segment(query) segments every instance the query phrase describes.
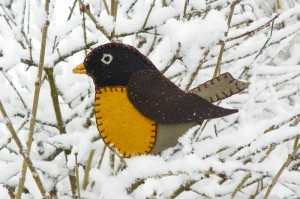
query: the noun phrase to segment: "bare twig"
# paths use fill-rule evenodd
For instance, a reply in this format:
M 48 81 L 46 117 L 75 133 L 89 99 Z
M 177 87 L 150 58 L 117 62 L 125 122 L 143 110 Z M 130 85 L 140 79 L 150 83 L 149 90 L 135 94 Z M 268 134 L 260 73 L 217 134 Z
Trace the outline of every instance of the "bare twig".
M 168 71 L 173 64 L 174 64 L 177 59 L 181 59 L 179 55 L 180 51 L 181 45 L 182 44 L 178 43 L 178 47 L 174 55 L 171 60 L 170 60 L 168 65 L 160 72 L 163 74 L 167 72 L 165 71 Z
M 118 0 L 111 0 L 111 14 L 113 18 L 114 24 L 113 31 L 111 33 L 111 40 L 114 40 L 115 36 L 116 24 L 117 15 L 118 5 Z
M 30 30 L 30 25 L 29 20 L 30 22 L 30 12 L 31 14 L 30 9 L 30 4 L 31 6 L 30 1 L 31 0 L 29 0 L 25 2 L 28 2 L 28 4 L 27 8 L 28 6 L 27 11 L 28 16 L 27 17 L 27 34 L 29 34 Z
M 108 147 L 104 144 L 101 155 L 99 161 L 97 165 L 97 169 L 101 169 L 100 168 L 102 164 L 103 159 L 107 148 Z
M 83 36 L 85 47 L 87 46 L 87 38 L 86 25 L 86 21 L 85 14 L 86 13 L 82 12 L 82 22 Z M 87 55 L 87 48 L 84 49 L 85 55 L 86 57 Z
M 147 52 L 146 56 L 148 57 L 150 54 L 154 49 L 155 44 L 157 39 L 157 30 L 155 27 L 154 31 L 155 31 L 153 40 L 148 52 Z
M 220 74 L 220 66 L 221 68 L 222 59 L 225 47 L 225 41 L 221 46 L 215 69 L 213 77 L 215 78 L 216 77 Z M 240 1 L 241 0 L 237 0 L 233 2 L 230 7 L 230 10 L 227 22 L 227 26 L 228 28 L 226 32 L 224 34 L 225 38 L 226 36 L 227 38 L 228 34 L 230 28 L 231 22 L 235 7 Z
M 7 80 L 12 87 L 15 91 L 19 98 L 26 111 L 28 111 L 27 105 L 26 104 L 23 98 L 18 91 L 12 82 L 8 77 L 3 71 L 1 71 L 6 80 Z
M 196 69 L 192 74 L 190 78 L 189 82 L 186 87 L 188 91 L 189 90 L 190 90 L 195 79 L 199 73 L 200 69 L 201 70 L 203 63 L 205 63 L 207 59 L 208 53 L 209 55 L 210 50 L 206 50 L 204 53 L 204 57 L 200 60 L 198 65 Z
M 273 144 L 272 143 L 267 151 L 265 156 L 259 160 L 259 163 L 263 162 L 271 153 L 276 147 L 277 146 Z
M 107 0 L 103 0 L 103 3 L 106 11 L 109 16 L 110 14 L 110 13 L 107 2 L 105 1 Z
M 69 57 L 70 57 L 76 53 L 81 51 L 85 49 L 89 49 L 89 48 L 97 43 L 96 41 L 93 41 L 86 44 L 86 45 L 81 47 L 77 49 L 72 50 L 72 51 L 65 54 L 60 55 L 54 62 L 53 66 L 57 65 L 60 62 L 64 61 Z
M 190 187 L 194 185 L 194 184 L 198 182 L 198 180 L 190 179 L 192 180 L 188 180 L 185 184 L 181 185 L 178 189 L 174 191 L 172 195 L 168 198 L 173 199 L 174 199 L 178 196 L 183 192 L 189 189 L 190 189 Z
M 259 27 L 254 29 L 250 31 L 248 31 L 240 35 L 233 37 L 228 38 L 223 42 L 229 42 L 243 37 L 254 34 L 254 33 L 259 32 L 259 31 L 264 29 L 265 28 L 270 26 L 272 22 L 273 23 L 275 20 L 275 19 L 279 17 L 279 15 L 277 15 L 275 16 L 267 22 Z
M 145 33 L 159 35 L 158 33 L 151 33 L 146 31 L 152 30 L 156 28 L 156 26 L 151 26 L 153 27 L 147 27 L 141 30 L 139 30 L 131 32 L 118 34 L 115 36 L 116 38 L 120 37 L 124 37 L 132 35 L 135 35 L 141 33 Z
M 151 3 L 150 8 L 148 12 L 142 27 L 142 29 L 145 29 L 150 15 L 154 6 L 155 6 L 155 1 L 157 0 L 153 0 L 152 5 Z
M 46 74 L 47 74 L 51 92 L 51 96 L 53 104 L 55 114 L 57 122 L 58 129 L 61 135 L 62 134 L 66 134 L 66 131 L 64 123 L 62 118 L 61 111 L 58 98 L 57 86 L 56 88 L 53 72 L 53 68 L 45 68 L 45 70 Z M 74 197 L 76 190 L 76 179 L 74 176 L 70 175 L 69 176 L 69 177 L 72 193 Z M 70 154 L 71 151 L 66 149 L 64 151 L 65 159 L 67 162 L 67 155 Z
M 295 148 L 294 148 L 291 154 L 289 154 L 286 160 L 273 179 L 266 192 L 264 196 L 264 199 L 268 199 L 271 192 L 273 188 L 276 184 L 279 178 L 283 172 L 288 166 L 291 162 L 295 160 L 297 154 L 300 148 L 300 144 Z M 295 140 L 296 142 L 296 139 Z
M 133 0 L 135 1 L 131 4 L 126 12 L 127 15 L 130 11 L 131 13 L 131 11 L 138 1 L 139 0 Z
M 239 78 L 241 78 L 244 73 L 249 70 L 251 66 L 255 61 L 258 57 L 263 51 L 267 45 L 271 38 L 273 33 L 274 24 L 275 20 L 278 16 L 278 15 L 273 18 L 271 29 L 270 34 L 270 35 L 267 39 L 263 46 L 253 60 L 248 67 L 245 67 L 243 71 L 240 75 Z
M 112 150 L 110 150 L 110 154 L 109 159 L 110 164 L 111 174 L 114 174 L 115 160 L 115 154 L 116 152 Z
M 109 40 L 111 40 L 111 37 L 110 36 L 104 28 L 103 26 L 99 25 L 96 19 L 93 14 L 92 14 L 90 10 L 89 5 L 84 5 L 83 1 L 82 0 L 78 0 L 80 4 L 82 12 L 85 12 L 89 17 L 92 21 L 97 29 Z
M 189 0 L 185 0 L 183 13 L 183 17 L 186 18 L 187 16 L 187 9 L 189 2 Z
M 46 47 L 46 42 L 48 27 L 50 23 L 48 19 L 47 19 L 44 25 L 42 32 L 42 38 L 40 50 L 40 56 L 38 69 L 38 73 L 37 80 L 35 84 L 34 98 L 33 101 L 31 116 L 29 131 L 29 133 L 27 143 L 28 152 L 30 153 L 31 147 L 33 141 L 33 137 L 36 119 L 40 91 L 42 79 L 42 75 L 44 64 L 45 53 Z M 18 189 L 16 196 L 16 198 L 20 198 L 21 196 L 25 181 L 27 168 L 26 161 L 23 161 L 22 170 L 22 174 L 19 182 Z M 48 17 L 49 11 L 49 6 L 50 0 L 45 0 L 45 10 Z
M 80 190 L 79 178 L 78 163 L 78 159 L 77 158 L 78 154 L 77 153 L 73 154 L 75 155 L 75 170 L 76 178 L 77 188 L 77 192 L 78 196 L 77 194 L 78 199 L 81 199 Z
M 89 174 L 91 168 L 92 162 L 94 156 L 95 150 L 92 150 L 89 155 L 89 156 L 85 169 L 83 183 L 82 188 L 83 186 L 83 190 L 86 190 L 88 184 Z
M 68 16 L 67 20 L 68 22 L 71 18 L 74 11 L 74 9 L 76 5 L 77 0 L 74 0 L 74 2 L 71 9 L 70 10 L 69 16 Z
M 45 190 L 41 180 L 29 156 L 29 152 L 30 153 L 27 149 L 27 152 L 22 145 L 22 144 L 16 132 L 13 127 L 11 122 L 8 117 L 6 112 L 1 101 L 0 102 L 0 110 L 3 116 L 6 121 L 6 125 L 12 135 L 12 136 L 18 147 L 19 151 L 31 172 L 32 174 L 32 176 L 35 181 L 44 199 L 48 198 L 48 197 Z M 17 196 L 16 197 L 17 199 Z
M 16 26 L 17 26 L 17 24 L 14 20 L 12 16 L 7 12 L 3 5 L 0 5 L 2 9 L 10 21 Z
M 282 122 L 278 124 L 270 126 L 267 130 L 264 131 L 264 135 L 266 133 L 270 133 L 268 132 L 278 129 L 284 125 L 290 122 L 295 121 L 300 118 L 300 114 L 297 114 L 290 118 L 285 120 Z M 293 126 L 295 125 L 291 124 L 289 125 Z
M 237 186 L 234 190 L 231 195 L 231 198 L 234 198 L 236 195 L 241 189 L 246 182 L 247 180 L 251 178 L 251 173 L 248 173 Z

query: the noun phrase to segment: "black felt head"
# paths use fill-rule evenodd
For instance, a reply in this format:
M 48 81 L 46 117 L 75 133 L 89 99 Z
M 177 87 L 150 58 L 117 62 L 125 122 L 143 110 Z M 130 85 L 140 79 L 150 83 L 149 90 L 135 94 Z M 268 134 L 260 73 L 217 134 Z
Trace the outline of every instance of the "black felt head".
M 147 69 L 152 69 L 157 70 L 150 60 L 133 47 L 131 46 L 119 43 L 107 43 L 109 44 L 102 45 L 92 50 L 85 59 L 83 63 L 86 69 L 86 73 L 94 79 L 94 82 L 97 88 L 104 86 L 126 86 L 131 75 L 140 70 Z

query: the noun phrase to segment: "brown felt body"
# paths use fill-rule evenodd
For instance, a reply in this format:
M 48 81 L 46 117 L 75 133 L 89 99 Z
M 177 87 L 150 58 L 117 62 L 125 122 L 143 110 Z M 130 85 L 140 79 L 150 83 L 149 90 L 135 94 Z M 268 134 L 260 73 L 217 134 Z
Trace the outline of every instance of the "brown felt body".
M 206 119 L 211 119 L 225 116 L 236 112 L 238 110 L 221 108 L 212 104 L 194 93 L 185 92 L 181 90 L 169 80 L 163 76 L 162 76 L 160 72 L 149 69 L 147 70 L 142 70 L 135 73 L 130 78 L 127 86 L 129 99 L 136 109 L 138 109 L 142 114 L 158 123 L 165 124 L 180 124 L 185 123 L 200 122 Z

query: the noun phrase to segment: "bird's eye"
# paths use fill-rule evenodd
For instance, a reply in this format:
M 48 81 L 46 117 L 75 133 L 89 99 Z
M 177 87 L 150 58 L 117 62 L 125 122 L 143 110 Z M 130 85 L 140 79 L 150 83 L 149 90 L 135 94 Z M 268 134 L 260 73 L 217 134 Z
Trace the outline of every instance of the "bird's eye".
M 113 59 L 113 56 L 109 54 L 103 54 L 101 61 L 103 63 L 107 65 L 111 63 Z

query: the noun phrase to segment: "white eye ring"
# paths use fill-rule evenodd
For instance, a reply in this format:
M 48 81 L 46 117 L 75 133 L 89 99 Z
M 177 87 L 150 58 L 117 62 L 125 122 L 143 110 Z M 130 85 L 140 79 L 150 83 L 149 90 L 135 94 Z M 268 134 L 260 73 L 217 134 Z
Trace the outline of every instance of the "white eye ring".
M 103 56 L 101 60 L 101 62 L 107 65 L 111 63 L 113 59 L 113 56 L 110 54 L 103 54 Z

